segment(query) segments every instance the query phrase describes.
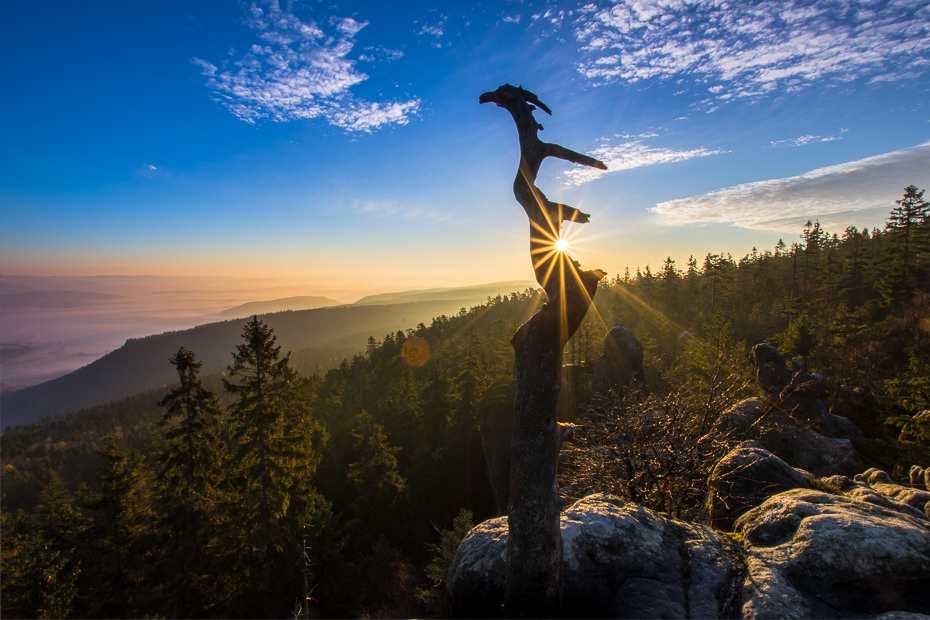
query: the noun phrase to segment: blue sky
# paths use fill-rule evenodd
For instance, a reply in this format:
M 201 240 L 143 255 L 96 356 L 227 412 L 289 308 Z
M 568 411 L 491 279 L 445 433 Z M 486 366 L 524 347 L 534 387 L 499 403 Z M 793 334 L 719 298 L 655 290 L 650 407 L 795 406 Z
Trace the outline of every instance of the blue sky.
M 879 227 L 907 184 L 930 185 L 930 2 L 486 2 L 482 3 L 280 2 L 64 2 L 7 4 L 0 47 L 5 95 L 0 100 L 0 273 L 24 275 L 233 275 L 295 279 L 321 289 L 433 286 L 531 278 L 525 216 L 510 192 L 518 155 L 515 127 L 506 111 L 478 103 L 478 95 L 509 81 L 532 90 L 554 111 L 551 118 L 537 112 L 545 139 L 605 160 L 606 174 L 551 160 L 544 164 L 537 183 L 552 198 L 592 213 L 590 224 L 572 226 L 573 251 L 585 267 L 617 272 L 715 252 L 745 253 L 794 240 L 808 218 L 840 234 L 847 225 Z

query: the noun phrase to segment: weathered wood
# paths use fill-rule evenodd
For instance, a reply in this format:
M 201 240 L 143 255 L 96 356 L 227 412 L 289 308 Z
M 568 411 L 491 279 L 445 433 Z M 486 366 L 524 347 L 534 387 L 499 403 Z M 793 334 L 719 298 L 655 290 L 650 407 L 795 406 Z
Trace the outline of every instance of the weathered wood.
M 527 214 L 530 225 L 530 251 L 537 280 L 552 300 L 558 292 L 560 277 L 555 277 L 558 260 L 569 258 L 553 248 L 560 237 L 561 222 L 568 221 L 585 223 L 589 221 L 589 215 L 567 205 L 551 202 L 535 184 L 539 169 L 544 159 L 550 156 L 605 170 L 607 166 L 598 160 L 555 144 L 542 142 L 537 135 L 542 126 L 534 119 L 533 112 L 537 106 L 547 113 L 552 113 L 534 94 L 519 87 L 506 84 L 493 91 L 482 94 L 479 98 L 480 103 L 494 103 L 510 112 L 517 126 L 521 155 L 517 174 L 513 184 L 514 195 Z M 578 263 L 574 263 L 575 269 L 579 269 Z
M 560 605 L 562 544 L 559 522 L 560 505 L 557 486 L 557 463 L 562 438 L 556 414 L 561 384 L 562 354 L 565 345 L 580 325 L 591 303 L 599 281 L 605 274 L 599 270 L 585 271 L 566 254 L 555 249 L 563 221 L 588 222 L 588 215 L 572 207 L 550 201 L 534 184 L 542 161 L 550 156 L 606 170 L 602 162 L 557 145 L 541 142 L 536 134 L 543 127 L 536 122 L 532 112 L 538 107 L 550 115 L 550 110 L 532 92 L 506 84 L 495 91 L 481 94 L 479 103 L 493 102 L 509 111 L 517 125 L 522 155 L 514 185 L 514 195 L 530 219 L 530 251 L 537 280 L 550 297 L 539 312 L 518 329 L 512 341 L 516 353 L 514 418 L 508 515 L 509 533 L 505 594 L 505 611 L 508 617 L 551 617 L 558 613 Z

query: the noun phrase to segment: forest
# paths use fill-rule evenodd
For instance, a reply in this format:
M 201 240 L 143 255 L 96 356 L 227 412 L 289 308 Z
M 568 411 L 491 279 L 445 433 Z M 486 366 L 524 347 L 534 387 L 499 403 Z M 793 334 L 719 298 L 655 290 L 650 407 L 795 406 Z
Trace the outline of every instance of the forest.
M 513 375 L 512 334 L 546 301 L 543 290 L 526 289 L 369 341 L 366 349 L 323 374 L 301 373 L 260 316 L 248 321 L 222 375 L 202 375 L 197 353 L 182 347 L 163 364 L 173 366 L 178 380 L 164 388 L 2 432 L 1 543 L 3 617 L 292 617 L 292 612 L 321 617 L 443 617 L 445 572 L 460 540 L 473 525 L 497 514 L 486 470 L 477 412 L 488 389 L 510 385 Z M 635 410 L 675 406 L 675 419 L 649 441 L 668 442 L 697 437 L 734 403 L 759 393 L 747 358 L 751 346 L 767 341 L 827 379 L 833 400 L 856 397 L 864 406 L 858 423 L 879 428 L 883 437 L 857 440 L 854 447 L 873 463 L 898 474 L 917 461 L 930 465 L 930 423 L 918 414 L 930 407 L 930 204 L 912 184 L 897 201 L 883 228 L 829 232 L 809 221 L 797 239 L 735 257 L 724 253 L 630 270 L 601 282 L 586 320 L 566 348 L 564 363 L 572 365 L 573 420 L 582 428 L 615 412 L 609 433 L 635 437 Z M 695 517 L 706 459 L 673 462 L 668 477 L 583 481 L 686 520 Z M 645 348 L 645 386 L 636 395 L 595 392 L 593 376 L 606 331 L 618 324 L 630 328 Z M 568 462 L 560 483 L 577 490 L 582 477 Z M 668 489 L 677 468 L 689 468 L 680 489 Z M 310 610 L 299 608 L 307 591 L 313 601 Z

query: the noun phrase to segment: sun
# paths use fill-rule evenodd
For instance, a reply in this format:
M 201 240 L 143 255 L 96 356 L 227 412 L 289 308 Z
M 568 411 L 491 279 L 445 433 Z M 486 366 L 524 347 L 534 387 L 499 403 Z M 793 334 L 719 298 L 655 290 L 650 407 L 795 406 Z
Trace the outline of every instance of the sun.
M 568 241 L 565 239 L 559 239 L 555 245 L 556 250 L 560 252 L 566 252 L 568 249 Z

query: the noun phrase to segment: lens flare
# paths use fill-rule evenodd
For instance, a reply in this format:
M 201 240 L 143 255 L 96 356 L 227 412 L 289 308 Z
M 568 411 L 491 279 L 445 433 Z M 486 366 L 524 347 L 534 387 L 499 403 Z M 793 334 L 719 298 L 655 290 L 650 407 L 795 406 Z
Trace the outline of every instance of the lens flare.
M 568 241 L 565 239 L 559 239 L 555 245 L 556 250 L 560 252 L 566 252 L 568 249 Z

